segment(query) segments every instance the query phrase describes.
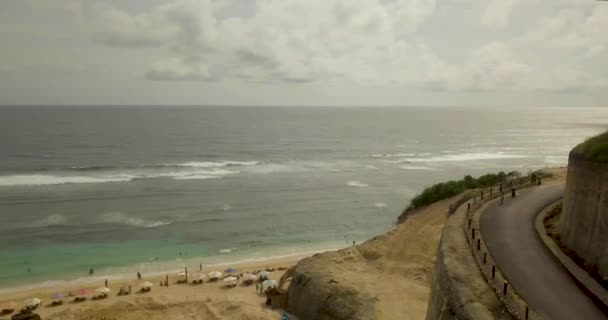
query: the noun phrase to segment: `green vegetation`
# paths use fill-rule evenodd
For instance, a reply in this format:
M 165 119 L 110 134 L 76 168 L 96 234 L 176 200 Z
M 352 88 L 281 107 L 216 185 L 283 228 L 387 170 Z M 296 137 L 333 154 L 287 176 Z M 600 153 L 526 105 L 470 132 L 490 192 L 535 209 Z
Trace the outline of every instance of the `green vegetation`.
M 592 161 L 603 162 L 608 162 L 608 131 L 603 133 L 589 139 L 575 147 L 574 151 L 585 156 L 588 159 Z
M 502 171 L 497 174 L 489 174 L 483 175 L 477 178 L 467 175 L 462 179 L 439 183 L 424 189 L 424 191 L 412 199 L 410 205 L 404 212 L 408 212 L 413 210 L 456 195 L 468 189 L 482 188 L 486 188 L 506 181 L 507 177 L 519 177 L 519 172 L 511 172 L 508 174 Z

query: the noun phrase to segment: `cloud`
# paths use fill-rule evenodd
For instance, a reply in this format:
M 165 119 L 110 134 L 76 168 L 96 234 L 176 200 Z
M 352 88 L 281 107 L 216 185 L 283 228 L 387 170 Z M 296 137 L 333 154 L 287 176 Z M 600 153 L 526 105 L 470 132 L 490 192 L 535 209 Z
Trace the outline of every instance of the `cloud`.
M 421 69 L 411 62 L 424 63 L 433 59 L 415 55 L 431 53 L 414 41 L 412 35 L 424 21 L 434 13 L 435 1 L 411 0 L 399 1 L 365 0 L 355 2 L 343 0 L 337 1 L 313 0 L 258 0 L 253 16 L 218 19 L 217 12 L 222 12 L 225 2 L 175 0 L 138 15 L 133 15 L 109 6 L 97 7 L 97 22 L 93 32 L 93 40 L 106 45 L 127 47 L 150 46 L 166 48 L 166 55 L 147 71 L 146 78 L 156 80 L 206 81 L 233 78 L 258 82 L 297 82 L 330 81 L 339 78 L 359 82 L 374 83 L 384 76 L 377 71 L 378 66 L 387 71 L 394 68 L 402 70 L 409 68 Z M 388 67 L 381 67 L 388 62 L 394 62 Z M 389 81 L 402 81 L 400 77 Z
M 238 0 L 162 0 L 135 2 L 108 0 L 49 0 L 41 4 L 35 0 L 0 3 L 0 38 L 8 49 L 0 53 L 0 68 L 4 73 L 21 74 L 99 75 L 96 69 L 128 83 L 144 80 L 142 86 L 156 87 L 161 82 L 170 82 L 183 88 L 202 87 L 210 83 L 220 83 L 239 91 L 247 85 L 258 88 L 315 87 L 381 88 L 398 91 L 463 92 L 467 94 L 494 92 L 579 92 L 606 87 L 607 54 L 608 6 L 602 3 L 580 0 L 443 0 L 263 0 L 249 1 L 246 5 Z M 35 23 L 41 19 L 48 23 L 48 30 Z M 196 82 L 189 85 L 178 82 Z
M 527 2 L 532 2 L 532 0 L 489 0 L 486 8 L 481 20 L 483 25 L 499 28 L 504 28 L 508 26 L 513 12 L 516 7 Z

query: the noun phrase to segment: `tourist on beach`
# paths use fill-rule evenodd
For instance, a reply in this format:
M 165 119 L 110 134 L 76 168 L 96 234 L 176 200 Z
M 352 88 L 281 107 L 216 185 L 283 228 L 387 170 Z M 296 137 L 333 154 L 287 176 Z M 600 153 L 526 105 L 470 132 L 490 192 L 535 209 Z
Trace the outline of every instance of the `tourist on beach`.
M 92 267 L 89 271 L 89 275 L 93 275 L 94 273 L 94 271 Z
M 137 275 L 138 280 L 141 280 L 141 274 L 138 270 Z
M 108 285 L 108 281 L 106 278 L 105 282 L 105 286 L 107 289 Z

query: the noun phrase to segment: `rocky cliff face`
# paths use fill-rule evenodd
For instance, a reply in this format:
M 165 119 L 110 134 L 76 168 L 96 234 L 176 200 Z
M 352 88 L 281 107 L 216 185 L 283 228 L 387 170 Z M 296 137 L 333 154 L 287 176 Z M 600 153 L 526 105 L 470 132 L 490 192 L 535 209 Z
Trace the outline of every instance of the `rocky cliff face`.
M 347 247 L 341 250 L 322 253 L 300 261 L 293 271 L 288 293 L 288 310 L 302 320 L 349 319 L 353 320 L 384 319 L 415 320 L 425 319 L 430 289 L 430 274 L 433 268 L 436 250 L 444 223 L 447 219 L 449 206 L 453 199 L 447 199 L 411 214 L 406 221 L 384 235 L 376 237 L 360 245 Z
M 560 231 L 562 239 L 567 246 L 576 252 L 579 257 L 583 258 L 588 265 L 598 269 L 599 273 L 604 279 L 608 279 L 608 163 L 592 161 L 574 149 L 570 152 L 567 178 L 563 209 L 560 222 Z

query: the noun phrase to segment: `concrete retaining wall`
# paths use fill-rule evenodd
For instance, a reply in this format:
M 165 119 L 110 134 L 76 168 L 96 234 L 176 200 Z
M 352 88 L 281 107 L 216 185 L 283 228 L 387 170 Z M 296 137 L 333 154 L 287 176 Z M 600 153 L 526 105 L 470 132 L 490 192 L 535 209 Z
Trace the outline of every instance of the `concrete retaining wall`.
M 589 161 L 574 151 L 570 152 L 563 210 L 559 225 L 561 237 L 565 244 L 574 251 L 590 265 L 596 267 L 604 279 L 608 279 L 608 163 L 599 163 Z
M 465 218 L 466 205 L 459 208 L 449 219 L 444 228 L 438 251 L 426 320 L 432 320 L 507 319 L 509 318 L 503 306 L 496 297 L 495 293 L 480 273 L 467 242 L 463 229 Z

